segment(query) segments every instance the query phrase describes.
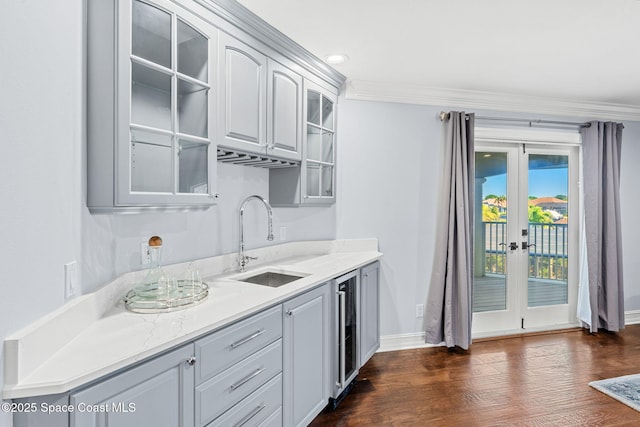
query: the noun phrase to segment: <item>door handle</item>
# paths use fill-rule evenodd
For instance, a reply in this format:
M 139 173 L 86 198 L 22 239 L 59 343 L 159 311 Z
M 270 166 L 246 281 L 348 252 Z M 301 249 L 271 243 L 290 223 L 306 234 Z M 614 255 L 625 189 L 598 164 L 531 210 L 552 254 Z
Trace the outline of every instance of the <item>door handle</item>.
M 517 242 L 510 242 L 509 245 L 509 249 L 512 251 L 516 250 L 517 248 L 518 250 L 518 246 Z
M 523 241 L 521 246 L 523 250 L 527 250 L 529 248 L 537 246 L 534 244 L 529 244 L 528 242 L 524 241 Z
M 346 291 L 337 291 L 339 303 L 339 350 L 339 378 L 336 385 L 341 389 L 344 388 L 346 381 L 346 374 L 345 370 L 346 356 L 345 342 L 346 338 Z

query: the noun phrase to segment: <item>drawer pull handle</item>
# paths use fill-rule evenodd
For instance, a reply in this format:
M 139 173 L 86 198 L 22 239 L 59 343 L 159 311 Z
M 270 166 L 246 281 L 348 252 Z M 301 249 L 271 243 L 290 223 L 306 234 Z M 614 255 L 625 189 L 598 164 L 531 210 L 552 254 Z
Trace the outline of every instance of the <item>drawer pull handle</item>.
M 261 404 L 255 408 L 248 414 L 237 423 L 233 425 L 235 426 L 233 427 L 241 427 L 245 425 L 246 424 L 259 413 L 266 408 L 266 405 L 262 404 Z
M 236 383 L 232 384 L 229 388 L 233 391 L 237 389 L 252 379 L 256 377 L 260 374 L 266 369 L 263 368 L 259 368 Z
M 234 349 L 241 346 L 263 334 L 265 331 L 265 329 L 262 329 L 238 341 L 231 344 L 231 349 Z

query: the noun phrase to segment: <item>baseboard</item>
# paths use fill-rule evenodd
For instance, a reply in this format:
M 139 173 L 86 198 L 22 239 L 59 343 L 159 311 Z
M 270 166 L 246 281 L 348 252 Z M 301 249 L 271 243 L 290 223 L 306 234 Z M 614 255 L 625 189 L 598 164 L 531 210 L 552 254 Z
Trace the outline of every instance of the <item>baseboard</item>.
M 640 322 L 640 310 L 634 310 L 632 311 L 625 311 L 625 325 L 635 324 L 639 324 Z
M 425 332 L 410 333 L 393 335 L 380 336 L 380 347 L 378 352 L 384 352 L 411 349 L 434 347 L 438 345 L 428 344 L 425 343 Z M 640 324 L 640 310 L 625 311 L 625 325 Z M 511 335 L 515 333 L 522 334 L 521 330 L 516 331 L 504 331 L 490 334 L 493 336 L 504 336 Z M 565 329 L 570 327 L 574 327 L 577 325 L 560 325 L 555 329 Z M 481 334 L 472 338 L 477 339 L 487 338 L 488 334 Z M 530 332 L 534 333 L 542 331 L 542 329 L 539 330 L 531 330 Z
M 425 332 L 415 332 L 417 333 L 412 333 L 393 335 L 381 336 L 380 341 L 380 347 L 378 352 L 382 352 L 430 347 L 435 347 L 436 345 L 425 343 Z

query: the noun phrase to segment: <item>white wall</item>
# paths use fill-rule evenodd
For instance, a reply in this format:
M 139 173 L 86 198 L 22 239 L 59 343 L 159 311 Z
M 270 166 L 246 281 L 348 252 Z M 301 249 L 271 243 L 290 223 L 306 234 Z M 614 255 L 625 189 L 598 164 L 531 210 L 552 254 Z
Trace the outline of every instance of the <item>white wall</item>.
M 0 70 L 0 127 L 3 152 L 0 156 L 0 197 L 3 202 L 0 212 L 0 272 L 2 295 L 0 299 L 0 340 L 11 333 L 63 304 L 63 264 L 80 257 L 81 156 L 82 136 L 81 50 L 82 0 L 69 0 L 48 8 L 38 1 L 12 1 L 3 3 L 3 22 L 0 26 L 0 48 L 2 66 Z M 0 411 L 0 426 L 10 425 L 10 415 Z M 3 377 L 0 371 L 0 384 Z
M 339 140 L 337 238 L 379 237 L 380 250 L 384 253 L 381 272 L 381 332 L 382 336 L 422 332 L 422 319 L 415 318 L 415 305 L 425 303 L 431 272 L 434 251 L 435 223 L 441 168 L 442 125 L 437 116 L 439 112 L 450 108 L 339 99 Z M 621 178 L 621 205 L 622 215 L 626 311 L 640 310 L 640 287 L 634 279 L 640 276 L 640 264 L 636 262 L 636 242 L 640 241 L 640 228 L 636 224 L 640 203 L 637 186 L 640 181 L 640 169 L 636 166 L 640 158 L 640 122 L 626 122 L 623 137 L 623 156 Z M 478 115 L 517 117 L 531 117 L 530 115 L 477 111 Z M 585 119 L 549 117 L 556 120 L 585 121 Z
M 435 232 L 435 205 L 438 195 L 441 149 L 440 122 L 435 118 L 440 110 L 436 107 L 356 101 L 339 99 L 338 179 L 337 186 L 338 206 L 338 238 L 378 237 L 380 249 L 384 254 L 381 272 L 381 335 L 420 331 L 421 319 L 415 319 L 415 305 L 425 301 L 434 249 L 431 240 Z

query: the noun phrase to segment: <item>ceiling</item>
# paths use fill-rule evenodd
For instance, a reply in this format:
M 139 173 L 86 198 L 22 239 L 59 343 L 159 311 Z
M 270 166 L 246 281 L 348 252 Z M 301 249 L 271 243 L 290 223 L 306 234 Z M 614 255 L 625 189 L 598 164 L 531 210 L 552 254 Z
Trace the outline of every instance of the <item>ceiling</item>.
M 319 58 L 335 53 L 344 53 L 350 58 L 345 64 L 332 66 L 347 77 L 346 96 L 358 99 L 371 99 L 453 106 L 460 105 L 482 108 L 578 115 L 595 115 L 640 119 L 640 0 L 439 0 L 323 0 L 238 0 L 246 7 Z

